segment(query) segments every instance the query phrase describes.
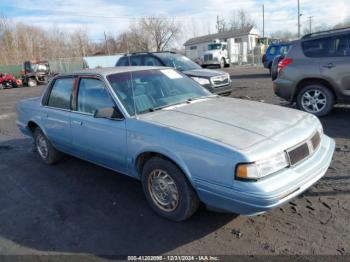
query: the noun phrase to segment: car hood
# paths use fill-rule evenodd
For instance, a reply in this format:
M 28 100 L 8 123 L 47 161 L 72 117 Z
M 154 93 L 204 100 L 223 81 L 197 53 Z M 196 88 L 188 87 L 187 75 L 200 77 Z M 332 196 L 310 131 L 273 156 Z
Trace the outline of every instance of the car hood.
M 208 78 L 221 75 L 225 75 L 226 73 L 222 71 L 213 70 L 203 69 L 196 69 L 192 70 L 189 70 L 183 71 L 184 74 L 188 76 L 200 77 L 207 78 Z
M 139 119 L 161 125 L 194 135 L 204 137 L 207 139 L 222 143 L 234 148 L 244 150 L 263 141 L 269 140 L 273 141 L 274 136 L 279 134 L 286 130 L 290 129 L 309 115 L 303 112 L 279 106 L 239 99 L 218 97 L 215 97 L 196 101 L 192 103 L 168 108 L 158 111 L 141 115 Z

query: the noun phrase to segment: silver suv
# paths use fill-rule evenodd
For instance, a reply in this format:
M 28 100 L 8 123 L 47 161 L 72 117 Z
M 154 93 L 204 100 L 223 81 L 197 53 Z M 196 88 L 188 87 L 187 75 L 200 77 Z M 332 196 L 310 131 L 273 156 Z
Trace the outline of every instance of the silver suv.
M 343 28 L 304 35 L 302 39 L 294 41 L 291 48 L 283 60 L 278 63 L 278 78 L 273 82 L 275 94 L 291 102 L 296 102 L 298 108 L 318 116 L 323 116 L 329 113 L 336 103 L 350 103 L 350 28 Z

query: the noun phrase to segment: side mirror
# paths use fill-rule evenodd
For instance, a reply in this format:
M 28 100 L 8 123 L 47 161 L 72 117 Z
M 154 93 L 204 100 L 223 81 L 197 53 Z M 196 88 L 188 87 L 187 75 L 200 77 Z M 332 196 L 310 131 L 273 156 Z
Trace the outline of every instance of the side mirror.
M 123 120 L 124 118 L 124 117 L 120 111 L 115 107 L 110 107 L 112 108 L 103 108 L 96 110 L 94 114 L 94 118 L 102 118 L 116 120 Z

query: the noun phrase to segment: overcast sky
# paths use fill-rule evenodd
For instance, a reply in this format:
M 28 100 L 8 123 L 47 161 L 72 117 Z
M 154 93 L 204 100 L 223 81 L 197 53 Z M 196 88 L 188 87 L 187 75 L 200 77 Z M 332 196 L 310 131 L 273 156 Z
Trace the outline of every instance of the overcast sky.
M 297 31 L 297 0 L 180 0 L 81 0 L 0 0 L 0 13 L 14 20 L 47 28 L 58 26 L 64 29 L 73 30 L 80 27 L 86 28 L 93 40 L 102 40 L 104 31 L 113 35 L 126 29 L 131 22 L 140 17 L 152 15 L 164 15 L 177 21 L 182 22 L 185 33 L 182 39 L 214 32 L 216 15 L 229 18 L 233 10 L 244 9 L 255 21 L 260 31 L 262 27 L 262 5 L 265 4 L 265 32 L 268 34 L 277 30 Z M 341 22 L 350 14 L 350 0 L 300 0 L 302 17 L 301 21 L 303 28 L 308 26 L 308 17 L 313 16 L 313 26 L 332 25 Z

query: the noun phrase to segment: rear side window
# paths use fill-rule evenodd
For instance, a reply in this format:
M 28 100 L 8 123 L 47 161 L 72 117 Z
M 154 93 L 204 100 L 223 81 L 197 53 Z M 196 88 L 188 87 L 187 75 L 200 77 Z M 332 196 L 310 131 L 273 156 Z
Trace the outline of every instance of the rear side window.
M 119 59 L 117 63 L 117 66 L 129 66 L 129 61 L 128 57 L 123 57 Z
M 305 40 L 302 44 L 302 48 L 305 55 L 305 56 L 310 57 L 326 57 L 329 55 L 329 51 L 331 40 L 331 38 L 321 38 L 323 39 L 318 39 L 306 41 Z
M 77 111 L 85 113 L 94 114 L 96 110 L 104 108 L 110 108 L 115 106 L 114 102 L 107 91 L 103 82 L 97 79 L 89 78 L 83 78 L 80 80 L 78 92 Z
M 270 56 L 271 55 L 275 55 L 277 50 L 276 51 L 276 47 L 271 47 L 269 51 Z
M 59 108 L 64 109 L 70 109 L 71 107 L 71 99 L 72 91 L 75 79 L 73 78 L 62 78 L 56 80 L 51 90 L 47 105 L 51 107 Z

